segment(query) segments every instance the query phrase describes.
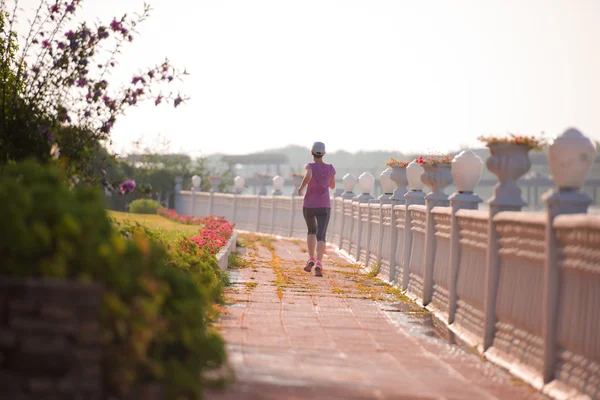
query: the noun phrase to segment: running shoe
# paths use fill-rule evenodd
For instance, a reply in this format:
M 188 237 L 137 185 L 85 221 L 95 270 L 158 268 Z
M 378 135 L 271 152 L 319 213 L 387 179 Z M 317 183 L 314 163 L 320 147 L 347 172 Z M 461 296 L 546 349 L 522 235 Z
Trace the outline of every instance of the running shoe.
M 323 276 L 322 271 L 322 266 L 320 262 L 318 262 L 316 263 L 315 272 L 315 276 L 320 277 L 322 277 Z
M 304 269 L 306 272 L 311 272 L 312 268 L 315 264 L 315 262 L 314 258 L 311 257 L 306 264 L 306 267 L 305 265 Z

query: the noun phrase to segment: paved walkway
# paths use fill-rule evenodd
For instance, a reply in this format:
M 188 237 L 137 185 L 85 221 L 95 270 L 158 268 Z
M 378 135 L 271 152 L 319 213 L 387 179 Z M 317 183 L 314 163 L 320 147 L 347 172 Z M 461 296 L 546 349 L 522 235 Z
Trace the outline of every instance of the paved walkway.
M 307 257 L 303 241 L 279 240 L 245 234 L 239 239 L 249 247 L 243 249 L 248 265 L 232 273 L 234 283 L 227 293 L 230 303 L 221 319 L 220 328 L 227 342 L 230 361 L 236 376 L 235 382 L 224 391 L 211 390 L 206 393 L 206 399 L 427 399 L 546 399 L 541 394 L 479 357 L 447 343 L 435 336 L 431 316 L 423 310 L 405 301 L 400 293 L 372 277 L 360 273 L 358 266 L 348 263 L 330 249 L 324 261 L 324 278 L 318 278 L 301 270 Z

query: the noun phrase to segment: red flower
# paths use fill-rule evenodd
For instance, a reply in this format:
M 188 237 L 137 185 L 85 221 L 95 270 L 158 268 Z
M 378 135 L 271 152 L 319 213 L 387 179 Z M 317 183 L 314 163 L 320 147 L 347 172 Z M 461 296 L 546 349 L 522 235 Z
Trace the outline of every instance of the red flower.
M 416 160 L 416 162 L 420 165 L 422 165 L 424 163 L 423 156 L 419 156 Z

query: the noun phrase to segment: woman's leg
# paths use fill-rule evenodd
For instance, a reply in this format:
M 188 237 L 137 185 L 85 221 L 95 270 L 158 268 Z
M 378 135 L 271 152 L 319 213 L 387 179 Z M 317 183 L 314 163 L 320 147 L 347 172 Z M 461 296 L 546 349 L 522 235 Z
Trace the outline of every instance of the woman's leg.
M 330 217 L 330 208 L 321 208 L 316 216 L 317 224 L 316 239 L 317 243 L 316 247 L 317 251 L 317 262 L 320 262 L 322 259 L 326 249 L 326 234 L 329 221 Z
M 314 213 L 312 209 L 307 208 L 303 208 L 303 213 L 307 227 L 307 247 L 308 253 L 310 258 L 314 258 L 317 242 L 317 235 L 316 237 L 318 227 L 317 222 L 317 218 Z

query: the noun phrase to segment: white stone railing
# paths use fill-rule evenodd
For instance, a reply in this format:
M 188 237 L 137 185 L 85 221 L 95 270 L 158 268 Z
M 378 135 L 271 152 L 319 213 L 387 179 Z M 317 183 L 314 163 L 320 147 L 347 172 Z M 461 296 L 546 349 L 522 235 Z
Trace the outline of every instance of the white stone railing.
M 580 169 L 579 179 L 573 174 L 566 178 L 553 170 L 558 189 L 545 196 L 547 213 L 530 213 L 518 211 L 525 205 L 515 184 L 519 174 L 528 171 L 509 156 L 489 161 L 487 166 L 501 178 L 485 212 L 477 209 L 480 200 L 473 192 L 481 175 L 482 161 L 472 153 L 465 152 L 455 158 L 452 167 L 423 168 L 413 163 L 390 178 L 397 184 L 390 186 L 382 173 L 382 185 L 387 193 L 376 200 L 369 196 L 373 177 L 360 176 L 360 196 L 352 195 L 356 178 L 349 176 L 344 178 L 345 194 L 332 198 L 331 220 L 327 235 L 329 244 L 370 269 L 378 268 L 380 278 L 404 290 L 408 296 L 434 313 L 462 341 L 539 389 L 558 397 L 570 392 L 586 394 L 592 398 L 600 397 L 600 216 L 585 213 L 592 199 L 577 191 L 585 178 L 586 169 Z M 175 199 L 178 213 L 200 216 L 211 214 L 226 216 L 239 229 L 289 237 L 306 238 L 306 229 L 302 214 L 302 198 L 271 195 L 258 196 L 180 191 Z M 442 190 L 452 177 L 461 192 L 448 197 Z M 423 181 L 430 189 L 428 194 L 423 190 Z M 583 160 L 586 153 L 581 152 L 576 159 Z M 561 163 L 561 168 L 578 168 Z M 408 182 L 411 190 L 402 194 Z

